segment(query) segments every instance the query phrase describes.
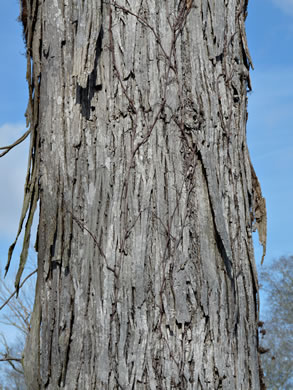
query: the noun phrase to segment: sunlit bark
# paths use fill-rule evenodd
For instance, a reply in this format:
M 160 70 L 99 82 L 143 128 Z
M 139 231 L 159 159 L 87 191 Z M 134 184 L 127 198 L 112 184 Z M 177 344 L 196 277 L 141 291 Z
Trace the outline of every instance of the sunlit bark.
M 31 333 L 27 343 L 24 362 L 27 382 L 30 389 L 220 389 L 260 389 L 257 329 L 257 284 L 251 234 L 255 208 L 251 166 L 246 142 L 247 90 L 250 86 L 248 70 L 251 62 L 247 48 L 244 27 L 246 0 L 142 1 L 58 0 L 23 0 L 28 6 L 26 29 L 28 48 L 33 60 L 31 108 L 36 144 L 40 214 L 38 234 L 38 281 Z

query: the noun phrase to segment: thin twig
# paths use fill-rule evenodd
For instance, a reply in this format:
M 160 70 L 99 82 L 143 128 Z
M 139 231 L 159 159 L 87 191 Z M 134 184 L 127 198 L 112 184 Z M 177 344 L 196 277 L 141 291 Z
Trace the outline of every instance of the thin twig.
M 115 2 L 113 5 L 116 8 L 120 9 L 126 13 L 131 15 L 135 17 L 139 22 L 150 29 L 154 35 L 156 39 L 156 41 L 160 47 L 166 59 L 168 59 L 168 56 L 163 46 L 159 36 L 157 32 L 155 31 L 154 27 L 149 24 L 148 21 L 143 18 L 139 15 L 124 7 Z
M 73 219 L 81 229 L 84 229 L 90 236 L 93 240 L 100 252 L 105 261 L 107 269 L 114 273 L 116 277 L 116 274 L 115 269 L 109 266 L 107 258 L 105 254 L 102 249 L 102 248 L 97 239 L 95 235 L 76 217 L 71 211 L 67 209 L 67 210 L 71 215 Z
M 15 361 L 19 363 L 21 363 L 22 359 L 20 358 L 14 358 L 6 357 L 4 358 L 0 358 L 0 362 L 5 362 L 9 363 L 12 368 L 17 372 L 18 372 L 18 373 L 23 375 L 23 371 L 22 371 L 16 367 L 13 363 L 13 361 Z
M 3 361 L 8 361 L 6 362 L 13 361 L 21 362 L 21 358 L 14 358 L 6 357 L 4 358 L 0 358 L 0 362 Z
M 35 269 L 34 271 L 27 276 L 19 286 L 2 305 L 0 308 L 0 311 L 6 306 L 13 297 L 14 295 L 18 293 L 19 290 L 30 277 L 37 272 L 38 269 Z
M 29 129 L 18 139 L 12 144 L 7 146 L 0 147 L 0 150 L 6 150 L 0 154 L 0 158 L 4 156 L 6 154 L 12 149 L 19 144 L 25 140 L 30 133 L 30 129 Z

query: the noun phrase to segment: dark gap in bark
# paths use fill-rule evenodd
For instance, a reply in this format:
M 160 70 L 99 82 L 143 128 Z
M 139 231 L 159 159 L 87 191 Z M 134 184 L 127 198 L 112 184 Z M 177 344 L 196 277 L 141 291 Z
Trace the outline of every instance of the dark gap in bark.
M 51 257 L 54 257 L 55 252 L 55 248 L 57 237 L 57 226 L 54 233 L 54 235 L 53 242 L 51 246 L 50 247 L 50 251 Z
M 217 245 L 221 254 L 230 280 L 233 281 L 232 269 L 231 265 L 231 261 L 227 255 L 226 251 L 224 247 L 223 242 L 216 228 L 215 229 L 215 236 Z
M 101 26 L 98 38 L 96 43 L 94 67 L 91 73 L 88 77 L 87 84 L 85 88 L 77 84 L 76 93 L 76 103 L 81 105 L 81 112 L 83 117 L 89 120 L 92 109 L 91 101 L 94 96 L 96 92 L 98 92 L 102 89 L 102 85 L 96 85 L 97 77 L 97 72 L 98 62 L 102 52 L 102 44 L 104 33 L 103 26 Z
M 222 62 L 223 60 L 223 53 L 220 54 L 216 56 L 216 60 L 217 62 L 220 61 Z

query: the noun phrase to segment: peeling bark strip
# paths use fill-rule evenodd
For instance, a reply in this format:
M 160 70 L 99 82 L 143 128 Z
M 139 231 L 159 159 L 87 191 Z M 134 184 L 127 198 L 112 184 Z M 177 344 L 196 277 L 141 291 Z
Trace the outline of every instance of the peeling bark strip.
M 260 184 L 257 177 L 252 164 L 251 165 L 252 180 L 253 198 L 253 218 L 255 230 L 258 230 L 259 240 L 260 243 L 263 247 L 263 253 L 261 261 L 262 265 L 266 254 L 267 229 L 267 218 L 266 205 L 265 198 L 263 198 Z
M 31 136 L 27 171 L 25 183 L 24 197 L 20 220 L 16 238 L 12 245 L 10 246 L 8 254 L 8 260 L 5 269 L 5 276 L 9 269 L 13 252 L 18 239 L 23 229 L 24 220 L 26 220 L 24 231 L 23 245 L 20 257 L 20 261 L 16 277 L 15 284 L 16 289 L 18 290 L 22 274 L 27 260 L 31 229 L 39 195 L 38 191 L 39 189 L 38 183 L 39 175 L 39 164 L 38 160 L 39 156 L 39 133 L 37 132 L 39 112 L 39 104 L 40 68 L 41 63 L 39 55 L 40 39 L 40 23 L 36 24 L 37 18 L 38 5 L 37 0 L 30 1 L 26 0 L 21 1 L 21 10 L 20 19 L 23 23 L 24 33 L 27 49 L 27 70 L 26 77 L 28 82 L 29 92 L 29 97 L 28 106 L 26 112 L 26 124 L 29 129 L 22 138 L 19 139 L 20 143 L 30 132 Z M 32 61 L 32 52 L 34 52 L 34 57 Z
M 250 88 L 249 67 L 252 63 L 248 52 L 244 28 L 247 0 L 140 1 L 22 0 L 25 36 L 33 64 L 33 73 L 30 77 L 30 111 L 33 119 L 37 176 L 40 201 L 40 217 L 38 233 L 38 277 L 36 299 L 29 338 L 26 347 L 24 361 L 26 379 L 29 389 L 106 389 L 255 389 L 260 389 L 261 382 L 257 347 L 258 288 L 251 234 L 252 230 L 251 211 L 255 209 L 255 176 L 250 164 L 246 140 L 246 91 Z

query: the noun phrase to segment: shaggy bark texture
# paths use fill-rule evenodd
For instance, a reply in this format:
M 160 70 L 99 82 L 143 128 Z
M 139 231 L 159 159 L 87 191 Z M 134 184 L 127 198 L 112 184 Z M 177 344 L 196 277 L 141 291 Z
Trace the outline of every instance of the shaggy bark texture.
M 31 329 L 24 356 L 26 379 L 29 389 L 105 389 L 151 389 L 261 389 L 261 382 L 257 347 L 258 290 L 251 234 L 255 217 L 265 245 L 265 207 L 258 181 L 251 166 L 246 140 L 247 92 L 250 88 L 249 71 L 251 63 L 245 36 L 246 0 L 147 0 L 53 0 L 22 0 L 22 15 L 27 43 L 31 94 L 28 114 L 34 141 L 34 167 L 37 167 L 40 214 L 38 233 L 38 280 Z

